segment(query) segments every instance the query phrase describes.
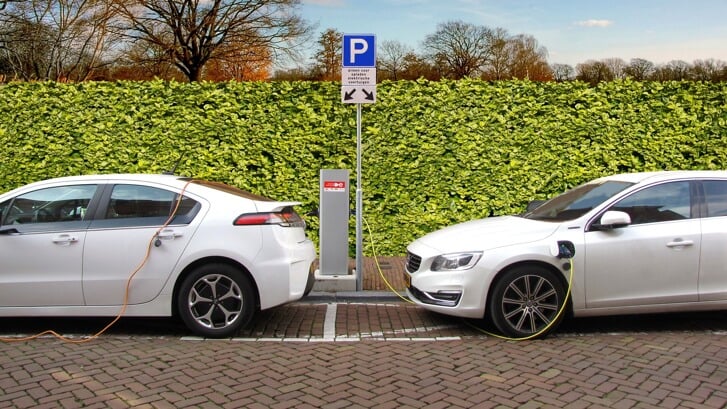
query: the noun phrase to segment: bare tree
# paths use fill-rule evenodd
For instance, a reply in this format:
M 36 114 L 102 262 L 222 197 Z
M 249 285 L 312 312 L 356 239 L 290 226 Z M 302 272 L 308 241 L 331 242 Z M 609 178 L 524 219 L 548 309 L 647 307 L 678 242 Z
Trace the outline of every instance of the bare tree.
M 8 58 L 13 61 L 16 74 L 26 79 L 83 80 L 89 77 L 94 70 L 105 63 L 102 59 L 112 47 L 115 39 L 108 31 L 108 25 L 114 16 L 108 0 L 28 0 L 9 3 L 0 13 L 0 35 L 4 44 L 2 48 Z
M 571 65 L 565 64 L 556 63 L 551 66 L 551 71 L 553 72 L 554 80 L 558 82 L 571 81 L 576 78 L 575 69 Z
M 699 81 L 712 81 L 716 82 L 722 80 L 721 78 L 727 66 L 724 62 L 713 59 L 708 59 L 706 60 L 695 60 L 691 72 L 692 72 L 691 79 Z
M 487 66 L 485 70 L 484 78 L 494 80 L 498 80 L 507 79 L 510 73 L 510 69 L 512 62 L 512 44 L 510 41 L 510 36 L 506 30 L 502 28 L 496 28 L 492 33 L 492 37 L 490 43 L 490 55 Z
M 384 78 L 394 80 L 398 80 L 405 68 L 405 57 L 409 54 L 414 52 L 411 48 L 398 41 L 383 41 L 379 48 L 378 55 L 379 60 L 377 65 Z
M 614 80 L 615 76 L 608 64 L 602 61 L 587 60 L 587 61 L 576 65 L 576 79 L 590 83 L 591 85 L 595 85 L 601 82 Z
M 146 43 L 163 49 L 177 68 L 191 81 L 199 81 L 204 67 L 211 59 L 225 59 L 232 53 L 239 55 L 232 44 L 257 50 L 268 48 L 273 58 L 281 54 L 289 55 L 295 52 L 295 41 L 303 39 L 310 27 L 293 11 L 301 0 L 114 0 L 115 8 L 124 20 L 118 27 L 130 41 Z
M 482 72 L 491 55 L 491 43 L 493 36 L 492 30 L 486 27 L 460 21 L 450 21 L 438 25 L 437 31 L 425 38 L 423 45 L 433 61 L 443 61 L 447 67 L 449 76 L 455 79 L 459 79 L 476 75 Z
M 665 81 L 673 81 L 671 80 L 680 81 L 689 79 L 690 72 L 692 68 L 690 64 L 681 60 L 673 60 L 664 65 L 657 67 L 652 77 L 654 80 Z
M 111 68 L 110 78 L 128 80 L 148 80 L 152 79 L 177 80 L 183 80 L 184 78 L 181 73 L 171 62 L 166 51 L 158 46 L 139 43 L 130 44 L 128 48 L 124 50 L 120 58 L 115 62 Z
M 510 78 L 527 79 L 542 81 L 552 80 L 553 75 L 547 63 L 547 49 L 539 45 L 537 41 L 533 36 L 521 34 L 510 39 L 511 57 L 510 74 Z
M 223 81 L 228 80 L 246 81 L 263 80 L 270 76 L 270 70 L 272 63 L 268 48 L 257 49 L 231 44 L 226 46 L 233 48 L 230 52 L 226 52 L 224 58 L 216 59 L 209 61 L 210 69 L 206 69 L 204 77 L 207 80 Z
M 3 22 L 0 34 L 0 55 L 2 55 L 3 75 L 24 80 L 39 80 L 46 79 L 51 66 L 48 56 L 51 52 L 53 38 L 57 37 L 54 31 L 46 25 L 25 20 L 14 20 L 10 22 Z
M 340 80 L 341 76 L 342 54 L 342 48 L 343 34 L 334 29 L 330 28 L 322 33 L 318 41 L 319 48 L 315 55 L 316 65 L 315 71 L 320 73 L 320 79 L 330 81 Z
M 646 80 L 650 78 L 654 71 L 654 64 L 647 60 L 639 58 L 635 58 L 630 60 L 630 62 L 628 66 L 624 68 L 625 75 L 633 79 L 638 81 L 642 81 Z
M 442 77 L 442 72 L 437 66 L 432 64 L 425 58 L 413 52 L 408 52 L 403 59 L 403 65 L 404 69 L 401 73 L 400 79 L 414 80 L 422 78 L 430 80 L 440 80 Z
M 611 73 L 612 73 L 613 77 L 612 79 L 624 79 L 626 76 L 625 69 L 627 66 L 626 62 L 620 58 L 608 58 L 600 61 L 606 65 Z

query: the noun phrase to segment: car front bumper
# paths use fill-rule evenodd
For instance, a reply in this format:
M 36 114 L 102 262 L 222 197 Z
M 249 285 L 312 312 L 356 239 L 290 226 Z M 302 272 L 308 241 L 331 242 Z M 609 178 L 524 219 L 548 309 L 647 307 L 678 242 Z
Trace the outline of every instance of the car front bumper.
M 426 309 L 449 315 L 470 318 L 483 318 L 485 309 L 486 297 L 485 290 L 482 286 L 482 280 L 477 272 L 472 270 L 453 272 L 435 272 L 428 270 L 420 270 L 413 273 L 404 272 L 409 277 L 407 291 L 408 297 L 418 305 Z

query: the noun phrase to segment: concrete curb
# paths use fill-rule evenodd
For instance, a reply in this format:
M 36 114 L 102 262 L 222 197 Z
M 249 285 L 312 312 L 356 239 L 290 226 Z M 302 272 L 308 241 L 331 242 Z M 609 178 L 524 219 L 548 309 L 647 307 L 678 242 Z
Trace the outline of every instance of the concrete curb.
M 334 292 L 312 291 L 309 295 L 301 299 L 299 302 L 384 302 L 405 302 L 398 295 L 390 291 L 344 291 Z M 406 297 L 405 292 L 402 292 L 402 296 Z

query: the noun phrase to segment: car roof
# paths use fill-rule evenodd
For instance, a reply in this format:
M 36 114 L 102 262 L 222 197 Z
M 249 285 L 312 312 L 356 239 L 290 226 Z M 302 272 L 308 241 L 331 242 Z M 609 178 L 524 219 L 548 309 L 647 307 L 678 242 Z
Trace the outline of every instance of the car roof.
M 632 183 L 653 182 L 657 182 L 677 179 L 706 178 L 727 178 L 727 171 L 721 170 L 681 170 L 677 171 L 660 171 L 646 172 L 624 173 L 607 176 L 597 179 L 597 181 L 620 181 Z
M 17 192 L 62 184 L 85 183 L 144 182 L 161 184 L 180 189 L 185 188 L 187 192 L 195 193 L 206 192 L 212 192 L 230 194 L 258 202 L 267 202 L 278 206 L 287 205 L 291 206 L 301 204 L 296 201 L 280 201 L 256 194 L 222 183 L 199 180 L 184 176 L 167 174 L 92 174 L 88 175 L 67 176 L 43 180 L 24 185 L 6 192 L 0 192 L 0 197 L 16 195 Z M 199 182 L 188 185 L 190 181 Z
M 62 183 L 71 182 L 106 181 L 130 181 L 151 182 L 172 183 L 176 181 L 186 181 L 191 179 L 183 176 L 166 174 L 90 174 L 86 175 L 66 176 L 43 180 L 32 183 L 33 185 L 38 184 L 53 183 L 64 182 Z
M 56 182 L 98 180 L 133 180 L 159 182 L 168 182 L 171 180 L 188 180 L 189 178 L 180 175 L 162 174 L 130 174 L 95 174 L 85 175 L 67 176 L 44 180 L 46 182 Z
M 53 185 L 61 183 L 84 183 L 96 181 L 100 182 L 115 181 L 126 181 L 149 182 L 160 183 L 172 186 L 182 186 L 189 178 L 177 175 L 159 174 L 92 174 L 88 175 L 66 176 L 42 180 L 23 185 L 5 192 L 0 192 L 0 195 L 10 194 L 22 189 L 41 187 L 47 185 Z

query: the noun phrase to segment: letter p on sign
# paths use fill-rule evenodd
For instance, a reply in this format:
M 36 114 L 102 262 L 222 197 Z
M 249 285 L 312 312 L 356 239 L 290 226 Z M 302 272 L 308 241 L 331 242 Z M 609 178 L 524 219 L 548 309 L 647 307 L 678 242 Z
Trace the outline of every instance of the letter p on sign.
M 343 39 L 343 67 L 376 67 L 376 58 L 375 35 L 369 34 L 344 34 Z
M 357 55 L 365 55 L 368 49 L 368 42 L 363 39 L 359 38 L 352 38 L 351 41 L 349 64 L 355 64 Z

